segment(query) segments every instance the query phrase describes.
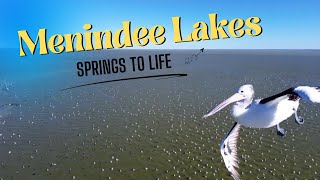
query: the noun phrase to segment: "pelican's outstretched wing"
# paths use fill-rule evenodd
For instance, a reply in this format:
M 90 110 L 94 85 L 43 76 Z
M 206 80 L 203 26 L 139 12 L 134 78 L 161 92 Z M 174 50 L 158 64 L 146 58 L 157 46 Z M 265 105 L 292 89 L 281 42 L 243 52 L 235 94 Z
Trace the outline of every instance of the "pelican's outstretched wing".
M 296 93 L 294 91 L 295 88 L 290 88 L 282 92 L 266 98 L 262 99 L 261 99 L 259 103 L 262 104 L 279 103 L 279 101 L 286 100 L 288 100 L 289 97 L 289 100 L 294 101 L 299 100 L 299 95 Z
M 315 103 L 320 103 L 320 87 L 315 87 L 303 86 L 299 86 L 295 88 L 294 88 L 293 92 L 297 94 L 299 97 L 308 102 Z
M 300 86 L 293 88 L 290 88 L 278 94 L 262 99 L 259 103 L 261 104 L 274 103 L 272 102 L 276 103 L 279 101 L 287 99 L 294 101 L 299 100 L 300 98 L 308 102 L 315 103 L 320 103 L 320 87 L 319 87 Z
M 233 127 L 229 132 L 226 137 L 222 140 L 220 148 L 221 154 L 223 158 L 225 165 L 233 178 L 236 180 L 240 180 L 240 176 L 236 169 L 237 168 L 239 168 L 238 164 L 237 149 L 237 141 L 239 137 L 240 128 L 240 124 L 236 123 L 235 123 Z

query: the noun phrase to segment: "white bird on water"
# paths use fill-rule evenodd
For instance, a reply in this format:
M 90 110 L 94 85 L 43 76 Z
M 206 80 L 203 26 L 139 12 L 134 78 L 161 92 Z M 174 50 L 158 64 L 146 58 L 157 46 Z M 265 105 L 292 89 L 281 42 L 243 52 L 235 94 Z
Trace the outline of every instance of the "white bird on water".
M 253 101 L 254 95 L 254 90 L 252 85 L 244 85 L 239 88 L 238 92 L 214 108 L 207 114 L 202 117 L 206 118 L 216 113 L 231 103 L 235 103 L 232 109 L 232 115 L 236 122 L 221 143 L 220 149 L 225 165 L 233 178 L 239 180 L 240 176 L 236 169 L 239 168 L 237 154 L 237 142 L 239 135 L 240 126 L 255 128 L 267 128 L 276 126 L 278 135 L 283 136 L 285 135 L 285 131 L 279 124 L 294 114 L 296 122 L 299 124 L 304 124 L 304 119 L 297 114 L 300 99 L 313 103 L 320 103 L 320 87 L 299 86 L 297 87 L 288 89 L 280 93 L 270 97 Z

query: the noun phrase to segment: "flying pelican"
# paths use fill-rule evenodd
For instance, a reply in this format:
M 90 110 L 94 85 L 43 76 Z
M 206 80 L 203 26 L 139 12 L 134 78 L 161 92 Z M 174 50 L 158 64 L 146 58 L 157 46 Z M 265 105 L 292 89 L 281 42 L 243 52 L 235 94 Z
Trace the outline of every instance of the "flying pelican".
M 225 165 L 233 178 L 236 180 L 240 180 L 240 176 L 236 169 L 239 168 L 237 154 L 237 142 L 239 135 L 240 126 L 255 128 L 268 128 L 276 126 L 278 136 L 284 136 L 286 132 L 284 129 L 280 127 L 280 123 L 294 114 L 295 116 L 295 121 L 299 124 L 304 124 L 304 119 L 298 115 L 297 111 L 299 106 L 300 99 L 313 103 L 320 103 L 320 87 L 299 86 L 294 88 L 290 88 L 280 93 L 270 97 L 253 101 L 254 97 L 254 91 L 253 86 L 248 84 L 249 85 L 244 85 L 239 88 L 238 92 L 214 108 L 207 114 L 202 117 L 206 118 L 216 113 L 228 105 L 234 103 L 232 110 L 232 115 L 236 122 L 232 128 L 221 142 L 220 149 Z

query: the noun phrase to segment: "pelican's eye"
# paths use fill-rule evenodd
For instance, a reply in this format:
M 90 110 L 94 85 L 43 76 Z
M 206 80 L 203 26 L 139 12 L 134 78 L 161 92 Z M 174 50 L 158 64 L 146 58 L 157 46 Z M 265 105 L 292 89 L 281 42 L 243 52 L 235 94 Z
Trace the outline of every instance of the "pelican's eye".
M 241 93 L 245 92 L 243 91 L 242 89 Z

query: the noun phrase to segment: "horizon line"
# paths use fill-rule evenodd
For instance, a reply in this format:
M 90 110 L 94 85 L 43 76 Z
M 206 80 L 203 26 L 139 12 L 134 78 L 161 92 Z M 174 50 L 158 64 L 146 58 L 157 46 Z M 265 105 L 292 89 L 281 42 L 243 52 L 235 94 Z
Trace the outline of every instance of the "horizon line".
M 320 48 L 205 48 L 204 46 L 204 49 L 209 50 L 320 50 Z M 201 48 L 133 48 L 129 47 L 127 48 L 123 48 L 97 49 L 92 50 L 78 51 L 79 52 L 88 52 L 92 51 L 109 50 L 197 50 Z M 0 49 L 20 49 L 17 47 L 0 47 Z M 39 48 L 34 49 L 37 50 L 39 50 Z M 65 52 L 68 53 L 70 52 Z

